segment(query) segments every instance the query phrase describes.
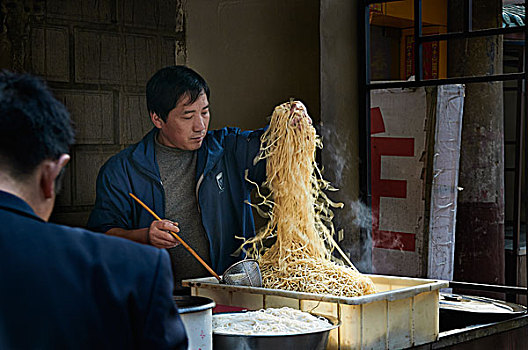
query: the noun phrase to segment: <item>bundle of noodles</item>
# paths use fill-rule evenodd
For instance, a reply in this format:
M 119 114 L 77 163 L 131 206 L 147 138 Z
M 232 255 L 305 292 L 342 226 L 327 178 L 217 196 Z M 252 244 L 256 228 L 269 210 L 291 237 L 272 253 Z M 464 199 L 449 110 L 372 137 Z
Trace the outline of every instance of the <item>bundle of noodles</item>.
M 339 249 L 332 237 L 334 233 L 331 207 L 342 207 L 341 203 L 333 203 L 322 190 L 333 190 L 328 182 L 323 179 L 315 161 L 316 147 L 322 147 L 322 143 L 311 123 L 304 105 L 297 101 L 290 101 L 275 108 L 269 127 L 262 137 L 260 158 L 266 159 L 267 179 L 264 184 L 271 192 L 265 196 L 258 190 L 262 203 L 253 206 L 269 218 L 268 224 L 252 239 L 245 243 L 248 255 L 258 259 L 263 279 L 263 287 L 350 297 L 374 293 L 375 288 L 371 280 L 357 271 L 354 267 L 350 268 L 331 261 L 331 253 L 334 246 Z M 266 250 L 261 242 L 276 235 L 276 241 L 271 248 Z

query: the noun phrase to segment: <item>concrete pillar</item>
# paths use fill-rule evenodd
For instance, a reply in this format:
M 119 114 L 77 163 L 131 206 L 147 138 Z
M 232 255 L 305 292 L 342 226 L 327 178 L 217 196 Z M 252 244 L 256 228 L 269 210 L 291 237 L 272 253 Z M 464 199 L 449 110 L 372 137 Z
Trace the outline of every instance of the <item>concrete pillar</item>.
M 335 210 L 334 226 L 337 230 L 343 229 L 344 235 L 338 238 L 339 244 L 350 256 L 355 265 L 362 271 L 371 272 L 371 240 L 362 243 L 360 227 L 369 232 L 371 228 L 370 211 L 358 201 L 359 191 L 359 151 L 358 146 L 359 132 L 358 128 L 359 118 L 365 118 L 359 115 L 359 106 L 358 37 L 358 5 L 355 1 L 341 0 L 322 0 L 320 4 L 321 87 L 321 125 L 320 132 L 323 138 L 322 162 L 325 170 L 323 175 L 340 190 L 330 194 L 330 198 L 345 203 L 345 208 Z
M 467 84 L 464 106 L 460 165 L 459 186 L 463 188 L 458 197 L 454 280 L 495 284 L 504 284 L 504 198 L 503 95 L 501 82 Z M 502 36 L 491 36 L 487 37 L 459 40 L 450 40 L 448 44 L 448 73 L 450 77 L 495 74 L 502 74 Z M 473 0 L 473 30 L 500 27 L 502 0 Z M 461 31 L 463 27 L 463 16 L 464 0 L 450 0 L 449 6 L 450 31 Z

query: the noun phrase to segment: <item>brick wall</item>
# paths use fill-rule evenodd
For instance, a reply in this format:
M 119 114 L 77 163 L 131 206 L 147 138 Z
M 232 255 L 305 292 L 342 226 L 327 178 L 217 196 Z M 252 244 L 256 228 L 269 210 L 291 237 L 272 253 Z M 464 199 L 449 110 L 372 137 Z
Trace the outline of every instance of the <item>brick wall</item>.
M 95 181 L 100 166 L 112 155 L 141 138 L 152 126 L 146 110 L 145 85 L 149 77 L 162 66 L 185 63 L 186 50 L 184 41 L 183 10 L 181 0 L 137 0 L 63 1 L 57 0 L 37 1 L 5 1 L 1 9 L 6 26 L 0 33 L 0 43 L 3 49 L 0 59 L 3 68 L 30 72 L 44 77 L 56 95 L 68 108 L 76 125 L 77 141 L 72 150 L 72 160 L 67 170 L 62 192 L 59 196 L 51 221 L 77 226 L 84 226 L 95 199 Z

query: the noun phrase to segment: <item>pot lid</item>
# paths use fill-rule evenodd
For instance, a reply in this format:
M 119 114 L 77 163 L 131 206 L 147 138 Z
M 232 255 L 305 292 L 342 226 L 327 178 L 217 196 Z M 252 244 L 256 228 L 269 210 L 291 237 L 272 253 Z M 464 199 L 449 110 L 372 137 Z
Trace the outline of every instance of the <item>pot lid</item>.
M 493 299 L 477 296 L 460 295 L 448 293 L 440 293 L 439 305 L 441 309 L 456 311 L 478 313 L 483 313 L 487 314 L 491 313 L 496 314 L 521 314 L 526 312 L 526 307 L 521 305 Z
M 211 309 L 215 307 L 215 303 L 212 299 L 204 297 L 196 296 L 173 296 L 173 299 L 178 308 L 179 314 L 183 314 L 196 312 L 200 312 L 206 310 Z

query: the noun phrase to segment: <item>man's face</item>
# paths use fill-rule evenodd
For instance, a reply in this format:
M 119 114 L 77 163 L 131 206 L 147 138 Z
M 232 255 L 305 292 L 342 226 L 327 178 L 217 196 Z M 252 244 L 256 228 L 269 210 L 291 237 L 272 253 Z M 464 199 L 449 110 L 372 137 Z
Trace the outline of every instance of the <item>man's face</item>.
M 195 150 L 201 147 L 204 138 L 207 132 L 210 117 L 209 112 L 209 103 L 206 95 L 202 92 L 194 103 L 189 104 L 190 99 L 188 95 L 184 95 L 177 104 L 175 108 L 170 111 L 165 122 L 153 112 L 151 116 L 152 121 L 159 130 L 158 141 L 162 144 L 166 146 L 183 150 Z

